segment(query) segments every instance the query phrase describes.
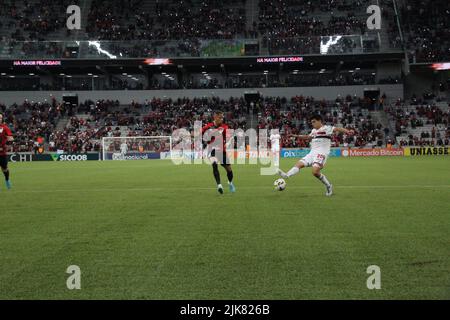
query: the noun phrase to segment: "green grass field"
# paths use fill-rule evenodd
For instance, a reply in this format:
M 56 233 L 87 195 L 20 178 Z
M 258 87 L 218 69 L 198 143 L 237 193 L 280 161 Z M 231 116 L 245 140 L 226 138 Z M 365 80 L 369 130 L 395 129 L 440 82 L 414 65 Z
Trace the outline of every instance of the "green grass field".
M 237 194 L 216 194 L 210 165 L 175 166 L 169 161 L 91 162 L 56 162 L 14 163 L 10 165 L 13 190 L 7 191 L 1 182 L 0 245 L 0 299 L 310 299 L 450 299 L 450 157 L 394 158 L 331 158 L 324 172 L 335 186 L 335 195 L 330 198 L 324 196 L 324 188 L 307 169 L 288 181 L 287 191 L 277 192 L 271 187 L 276 176 L 260 176 L 258 165 L 234 166 Z M 81 290 L 68 290 L 66 285 L 68 265 L 78 265 L 81 269 Z M 378 265 L 381 269 L 381 290 L 369 290 L 366 286 L 368 265 Z M 295 159 L 283 159 L 281 168 L 289 169 Z M 227 175 L 220 169 L 224 183 Z

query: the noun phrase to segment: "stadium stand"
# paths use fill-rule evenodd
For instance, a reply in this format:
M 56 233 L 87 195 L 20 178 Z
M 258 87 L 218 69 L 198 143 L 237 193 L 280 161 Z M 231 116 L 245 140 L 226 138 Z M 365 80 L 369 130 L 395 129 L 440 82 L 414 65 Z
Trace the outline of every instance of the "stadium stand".
M 409 104 L 405 104 L 398 102 L 393 106 L 387 107 L 386 112 L 390 115 L 391 125 L 395 128 L 396 142 L 401 146 L 436 146 L 449 145 L 450 133 L 450 106 L 447 102 L 425 101 L 421 99 L 417 100 L 415 99 Z
M 358 134 L 345 138 L 341 135 L 335 135 L 333 142 L 333 146 L 373 148 L 389 145 L 397 146 L 449 145 L 450 132 L 449 119 L 449 106 L 442 102 L 436 102 L 428 105 L 413 101 L 406 106 L 401 102 L 386 105 L 384 111 L 370 111 L 371 100 L 350 96 L 338 97 L 333 101 L 316 100 L 310 97 L 297 96 L 292 98 L 278 97 L 265 97 L 251 109 L 248 104 L 242 97 L 223 100 L 216 98 L 180 99 L 176 100 L 155 98 L 142 103 L 132 103 L 128 105 L 120 105 L 118 101 L 105 100 L 93 101 L 85 101 L 75 108 L 59 103 L 55 99 L 41 103 L 25 101 L 22 105 L 0 106 L 6 117 L 6 121 L 20 138 L 13 143 L 14 152 L 37 152 L 39 145 L 36 141 L 39 136 L 45 139 L 45 150 L 52 151 L 62 150 L 73 153 L 99 151 L 101 147 L 101 137 L 108 136 L 123 137 L 141 135 L 153 136 L 158 135 L 171 135 L 174 129 L 185 128 L 192 131 L 195 120 L 206 122 L 213 111 L 219 109 L 224 111 L 228 122 L 232 128 L 279 129 L 283 135 L 282 145 L 286 147 L 304 147 L 308 146 L 302 140 L 291 138 L 288 134 L 297 134 L 310 130 L 308 119 L 312 114 L 319 113 L 323 115 L 326 122 L 338 126 L 354 128 Z M 390 117 L 391 123 L 382 122 L 386 115 Z
M 395 9 L 392 1 L 380 0 L 384 22 L 380 35 L 368 32 L 365 26 L 367 17 L 365 9 L 371 2 L 366 0 L 313 1 L 303 0 L 260 0 L 253 9 L 246 0 L 219 1 L 215 0 L 174 0 L 162 2 L 157 0 L 119 0 L 113 6 L 106 0 L 87 0 L 82 3 L 89 9 L 82 12 L 86 27 L 79 31 L 69 31 L 65 24 L 67 5 L 80 5 L 82 1 L 62 0 L 29 0 L 5 0 L 0 5 L 0 33 L 1 47 L 0 56 L 6 57 L 12 54 L 18 57 L 28 57 L 39 54 L 54 58 L 73 57 L 66 44 L 52 40 L 95 40 L 123 42 L 104 42 L 103 46 L 113 54 L 135 57 L 178 56 L 199 56 L 212 53 L 210 47 L 208 53 L 202 52 L 202 39 L 258 39 L 261 49 L 260 53 L 279 54 L 295 53 L 302 54 L 321 54 L 321 45 L 331 39 L 326 37 L 349 35 L 338 40 L 327 53 L 345 53 L 366 52 L 405 47 L 411 62 L 433 62 L 450 60 L 450 28 L 449 24 L 450 6 L 448 1 L 397 0 Z M 98 55 L 94 46 L 74 54 L 88 57 Z M 404 35 L 404 44 L 400 35 L 397 17 Z M 251 7 L 255 12 L 246 12 Z M 128 43 L 122 41 L 138 41 Z
M 223 39 L 248 36 L 245 29 L 246 23 L 245 1 L 238 0 L 224 1 L 213 0 L 191 1 L 179 0 L 163 1 L 144 1 L 140 0 L 126 1 L 117 1 L 118 5 L 111 6 L 110 1 L 100 0 L 93 0 L 88 19 L 88 33 L 91 39 L 106 40 L 174 40 L 194 38 L 211 39 Z
M 17 104 L 12 105 L 7 108 L 5 105 L 0 105 L 0 109 L 5 116 L 5 122 L 9 124 L 16 137 L 12 147 L 12 152 L 18 152 L 37 151 L 38 144 L 37 143 L 38 137 L 43 137 L 45 141 L 49 141 L 50 136 L 56 128 L 58 121 L 66 114 L 71 112 L 62 104 L 53 99 L 52 101 L 34 102 L 26 101 L 19 105 Z
M 101 137 L 106 136 L 161 135 L 171 135 L 174 129 L 181 128 L 193 129 L 194 121 L 199 120 L 206 121 L 213 110 L 220 109 L 226 112 L 227 121 L 231 127 L 246 129 L 247 109 L 242 107 L 246 102 L 242 99 L 230 99 L 226 101 L 215 98 L 208 99 L 201 98 L 197 99 L 180 99 L 176 100 L 166 99 L 153 99 L 143 104 L 135 103 L 128 105 L 119 105 L 119 101 L 104 100 L 94 101 L 86 101 L 75 108 L 68 108 L 62 104 L 58 104 L 55 99 L 50 103 L 39 103 L 31 104 L 25 101 L 21 106 L 14 105 L 8 108 L 1 106 L 6 115 L 6 121 L 23 139 L 14 142 L 13 151 L 37 151 L 38 146 L 35 142 L 38 136 L 42 136 L 46 143 L 46 150 L 51 151 L 62 150 L 74 153 L 92 151 L 99 151 Z M 34 111 L 30 115 L 25 115 L 26 110 L 30 108 Z
M 406 46 L 408 50 L 408 54 L 411 62 L 427 62 L 450 61 L 450 5 L 449 1 L 443 0 L 409 0 L 407 1 L 401 1 L 402 28 L 404 29 Z
M 373 32 L 367 32 L 365 23 L 367 16 L 365 9 L 370 2 L 366 0 L 343 0 L 337 1 L 323 0 L 316 2 L 301 0 L 259 0 L 253 8 L 251 0 L 234 0 L 225 2 L 216 0 L 172 0 L 163 2 L 156 0 L 119 0 L 112 4 L 104 0 L 85 0 L 83 4 L 82 21 L 87 23 L 81 31 L 68 31 L 65 27 L 65 8 L 70 4 L 80 5 L 80 1 L 59 0 L 55 2 L 32 0 L 28 2 L 20 1 L 5 1 L 0 7 L 3 49 L 0 55 L 6 56 L 13 54 L 19 57 L 28 57 L 40 54 L 55 58 L 80 56 L 95 57 L 98 53 L 95 46 L 80 44 L 89 46 L 73 53 L 70 49 L 70 40 L 81 40 L 102 41 L 102 48 L 114 55 L 121 55 L 125 57 L 146 57 L 209 56 L 229 45 L 224 39 L 235 41 L 239 39 L 256 39 L 260 45 L 260 54 L 295 54 L 321 53 L 321 45 L 329 41 L 331 36 L 341 36 L 326 53 L 370 52 L 381 48 L 399 48 L 400 46 L 392 5 L 389 1 L 385 1 L 383 16 L 388 22 L 379 35 Z M 45 43 L 23 43 L 24 40 L 33 40 L 48 41 Z M 237 49 L 228 54 L 243 55 L 241 51 Z M 222 39 L 219 43 L 206 41 Z M 50 42 L 62 39 L 66 42 Z
M 26 40 L 37 41 L 59 40 L 64 38 L 72 32 L 66 28 L 66 8 L 70 5 L 80 5 L 79 0 L 9 0 L 5 0 L 0 3 L 0 37 L 3 41 L 11 39 L 17 41 L 24 41 Z

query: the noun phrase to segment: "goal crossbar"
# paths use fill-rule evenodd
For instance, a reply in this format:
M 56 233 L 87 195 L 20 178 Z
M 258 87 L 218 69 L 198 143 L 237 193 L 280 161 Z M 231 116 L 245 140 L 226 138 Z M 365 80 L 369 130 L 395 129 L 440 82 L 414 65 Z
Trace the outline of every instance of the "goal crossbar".
M 112 142 L 117 141 L 125 141 L 146 140 L 164 140 L 169 142 L 169 153 L 172 154 L 172 137 L 170 136 L 128 136 L 124 137 L 123 136 L 119 137 L 102 137 L 102 144 L 101 142 L 102 150 L 102 160 L 108 160 L 107 153 L 113 153 L 118 151 L 119 150 L 109 151 L 108 148 Z

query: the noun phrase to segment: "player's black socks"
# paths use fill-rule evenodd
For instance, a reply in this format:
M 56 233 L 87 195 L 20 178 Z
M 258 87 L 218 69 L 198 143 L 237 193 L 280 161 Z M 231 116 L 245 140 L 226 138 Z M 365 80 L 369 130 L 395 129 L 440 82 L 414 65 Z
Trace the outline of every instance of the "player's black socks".
M 9 181 L 9 170 L 5 171 L 3 171 L 4 177 L 5 175 L 5 180 L 8 181 Z
M 215 179 L 217 184 L 220 184 L 220 174 L 219 172 L 217 163 L 214 163 L 212 164 L 214 177 Z
M 229 183 L 230 182 L 232 182 L 233 178 L 233 171 L 231 170 L 229 171 L 227 171 L 227 175 Z

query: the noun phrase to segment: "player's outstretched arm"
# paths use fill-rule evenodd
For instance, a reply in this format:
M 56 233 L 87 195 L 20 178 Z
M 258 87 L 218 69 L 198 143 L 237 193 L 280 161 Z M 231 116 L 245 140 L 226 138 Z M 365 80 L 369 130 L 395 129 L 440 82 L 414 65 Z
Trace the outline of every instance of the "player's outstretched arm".
M 333 132 L 334 133 L 341 133 L 349 135 L 353 135 L 355 133 L 353 129 L 349 129 L 337 127 L 334 127 Z
M 9 142 L 15 141 L 14 140 L 13 136 L 8 136 L 7 139 L 8 143 Z
M 303 140 L 310 140 L 313 138 L 309 135 L 289 135 L 292 137 L 299 138 Z

